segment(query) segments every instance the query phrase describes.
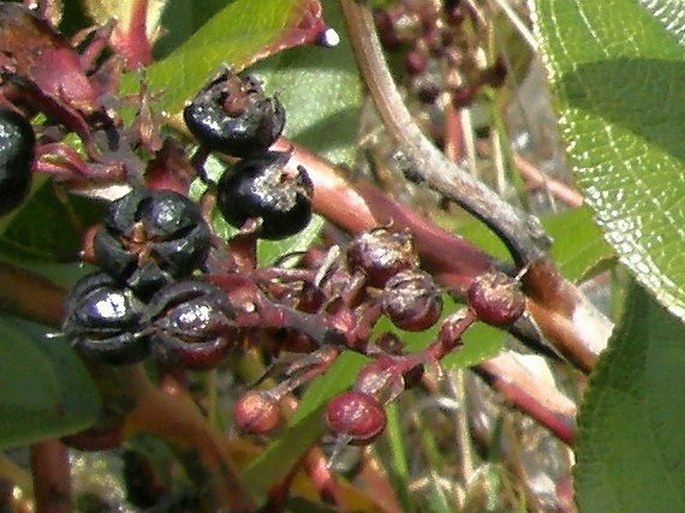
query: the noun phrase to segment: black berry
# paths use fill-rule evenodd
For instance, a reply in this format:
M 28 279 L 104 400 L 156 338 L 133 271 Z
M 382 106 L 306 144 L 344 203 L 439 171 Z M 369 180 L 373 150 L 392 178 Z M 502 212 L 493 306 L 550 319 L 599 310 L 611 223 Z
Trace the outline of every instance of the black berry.
M 160 190 L 135 190 L 112 204 L 104 220 L 104 227 L 95 235 L 94 250 L 98 265 L 104 270 L 126 284 L 142 297 L 148 297 L 161 287 L 177 279 L 188 276 L 205 262 L 210 246 L 210 231 L 201 214 L 197 205 L 185 196 L 172 191 Z
M 285 167 L 290 155 L 282 152 L 266 152 L 257 156 L 240 161 L 222 176 L 217 187 L 217 205 L 222 215 L 227 222 L 237 228 L 242 227 L 250 219 L 261 221 L 257 234 L 264 239 L 279 239 L 295 234 L 304 228 L 310 221 L 312 214 L 311 200 L 313 192 L 313 185 L 305 169 L 301 167 L 294 169 Z
M 194 99 L 184 110 L 184 119 L 188 128 L 201 143 L 211 149 L 242 158 L 268 149 L 282 133 L 285 123 L 285 111 L 277 98 L 266 97 L 260 83 L 248 75 L 243 76 L 234 74 L 226 69 L 221 75 L 202 89 Z
M 518 281 L 502 272 L 493 271 L 481 274 L 473 281 L 469 288 L 467 297 L 469 306 L 481 321 L 497 327 L 505 327 L 510 325 L 522 315 L 525 309 L 525 297 L 522 292 Z
M 337 435 L 347 437 L 351 445 L 367 445 L 377 438 L 383 431 L 386 425 L 387 419 L 383 406 L 373 395 L 355 391 L 348 391 L 340 394 L 331 400 L 327 406 L 325 414 L 325 421 L 330 431 Z
M 104 273 L 94 273 L 83 278 L 74 286 L 66 300 L 65 306 L 66 314 L 61 330 L 72 342 L 77 351 L 85 358 L 109 364 L 128 364 L 137 362 L 145 358 L 149 352 L 148 338 L 141 331 L 140 317 L 143 306 L 130 289 L 119 286 L 112 277 Z
M 223 290 L 209 283 L 196 280 L 185 280 L 170 285 L 157 292 L 152 298 L 147 306 L 141 321 L 150 332 L 152 352 L 156 359 L 165 366 L 202 370 L 214 367 L 222 360 L 237 338 L 237 331 L 230 319 L 232 309 Z
M 6 109 L 0 109 L 0 215 L 4 215 L 15 209 L 25 198 L 30 188 L 32 174 L 31 169 L 34 157 L 35 141 L 35 136 L 32 126 L 26 118 L 17 112 Z

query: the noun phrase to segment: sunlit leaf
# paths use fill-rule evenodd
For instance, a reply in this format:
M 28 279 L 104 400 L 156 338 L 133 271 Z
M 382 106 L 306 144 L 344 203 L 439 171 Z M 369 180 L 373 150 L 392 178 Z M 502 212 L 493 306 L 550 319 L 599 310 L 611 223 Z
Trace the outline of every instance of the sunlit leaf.
M 682 22 L 683 3 L 670 0 L 610 0 L 599 2 L 592 0 L 536 0 L 532 2 L 535 25 L 560 109 L 562 134 L 569 145 L 568 150 L 580 184 L 600 226 L 621 260 L 658 299 L 661 303 L 681 318 L 685 318 L 685 261 L 680 257 L 685 249 L 685 207 L 685 145 L 681 142 L 685 128 L 685 57 Z

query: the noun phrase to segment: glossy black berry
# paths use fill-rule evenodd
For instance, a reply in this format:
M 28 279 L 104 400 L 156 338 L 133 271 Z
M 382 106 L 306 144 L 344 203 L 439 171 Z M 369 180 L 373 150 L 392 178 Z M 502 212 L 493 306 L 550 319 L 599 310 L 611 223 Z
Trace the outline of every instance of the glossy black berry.
M 266 97 L 260 83 L 248 75 L 237 75 L 227 70 L 202 89 L 194 99 L 184 110 L 184 119 L 188 128 L 201 143 L 211 149 L 242 158 L 268 149 L 282 133 L 285 123 L 285 111 L 277 98 Z
M 340 394 L 331 400 L 327 406 L 324 420 L 330 431 L 337 435 L 347 437 L 351 445 L 366 445 L 374 441 L 384 430 L 387 422 L 387 418 L 383 406 L 373 395 L 357 391 L 348 391 Z
M 214 367 L 221 361 L 236 340 L 237 331 L 230 318 L 232 310 L 224 291 L 212 284 L 196 280 L 185 280 L 167 286 L 156 293 L 152 298 L 146 309 L 141 321 L 150 332 L 152 352 L 156 359 L 165 366 L 203 370 Z
M 104 273 L 99 272 L 83 277 L 70 291 L 65 304 L 65 318 L 61 330 L 72 342 L 76 350 L 85 358 L 114 365 L 135 363 L 145 358 L 149 352 L 148 339 L 141 329 L 140 318 L 143 306 L 130 289 L 119 286 L 112 277 Z
M 279 239 L 295 234 L 304 228 L 310 221 L 312 214 L 311 200 L 313 192 L 313 185 L 305 169 L 301 167 L 295 168 L 285 168 L 290 156 L 286 152 L 265 152 L 257 156 L 240 161 L 222 176 L 217 187 L 217 205 L 225 220 L 234 227 L 241 228 L 249 219 L 261 221 L 257 234 L 264 239 Z
M 104 220 L 103 227 L 95 236 L 94 251 L 97 263 L 102 269 L 129 286 L 141 297 L 148 297 L 163 286 L 177 279 L 188 276 L 204 263 L 210 248 L 210 229 L 202 217 L 198 206 L 185 196 L 172 191 L 160 190 L 142 190 L 136 189 L 112 204 Z
M 502 272 L 494 271 L 481 274 L 471 284 L 467 294 L 469 307 L 478 317 L 481 321 L 497 327 L 505 327 L 510 325 L 522 315 L 525 309 L 525 297 L 521 290 L 520 283 L 515 279 Z
M 392 232 L 384 228 L 379 228 L 356 237 L 349 245 L 347 253 L 347 262 L 351 271 L 359 271 L 365 274 L 369 285 L 380 288 L 384 287 L 388 279 L 401 271 L 418 266 L 419 262 L 414 247 L 413 240 L 408 232 Z
M 393 276 L 386 282 L 382 297 L 382 310 L 398 328 L 409 331 L 424 331 L 436 323 L 442 310 L 442 298 L 431 276 L 427 273 L 418 269 L 408 269 Z
M 24 199 L 29 191 L 31 182 L 31 169 L 34 157 L 35 143 L 35 136 L 32 126 L 26 118 L 17 112 L 6 109 L 0 109 L 0 215 L 4 215 L 15 209 Z

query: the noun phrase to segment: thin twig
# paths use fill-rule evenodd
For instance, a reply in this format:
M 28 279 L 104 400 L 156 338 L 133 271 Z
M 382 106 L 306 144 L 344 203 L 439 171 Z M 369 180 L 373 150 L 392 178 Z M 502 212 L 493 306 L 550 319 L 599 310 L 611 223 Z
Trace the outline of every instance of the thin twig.
M 47 440 L 31 445 L 30 450 L 30 456 L 34 487 L 34 493 L 36 504 L 36 513 L 71 513 L 72 509 L 71 482 L 70 466 L 67 448 L 58 440 Z
M 385 125 L 413 165 L 412 171 L 422 178 L 427 185 L 454 201 L 478 218 L 499 235 L 510 251 L 516 264 L 521 268 L 545 256 L 546 236 L 528 222 L 527 217 L 516 210 L 481 182 L 444 156 L 422 132 L 408 110 L 393 80 L 382 52 L 370 9 L 365 3 L 354 0 L 341 0 L 350 39 L 358 65 Z

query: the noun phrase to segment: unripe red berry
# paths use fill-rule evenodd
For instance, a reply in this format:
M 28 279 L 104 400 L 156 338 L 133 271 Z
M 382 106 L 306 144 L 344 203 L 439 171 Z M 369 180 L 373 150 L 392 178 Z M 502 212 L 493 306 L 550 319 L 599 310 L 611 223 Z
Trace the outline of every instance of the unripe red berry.
M 361 271 L 366 275 L 368 284 L 373 287 L 382 288 L 390 277 L 403 270 L 418 266 L 418 257 L 415 251 L 413 241 L 408 232 L 391 232 L 383 227 L 363 234 L 353 240 L 348 248 L 347 257 L 348 265 L 352 271 Z
M 367 445 L 374 441 L 384 430 L 387 420 L 383 406 L 374 396 L 357 391 L 348 391 L 342 393 L 331 400 L 328 405 L 325 414 L 325 422 L 329 429 L 337 435 L 348 437 L 351 445 Z
M 481 321 L 496 327 L 505 327 L 510 325 L 522 315 L 525 309 L 525 297 L 521 291 L 519 282 L 515 279 L 498 270 L 481 274 L 472 283 L 468 291 L 468 302 L 471 309 Z
M 431 276 L 423 271 L 415 269 L 411 269 L 401 272 L 390 278 L 386 283 L 382 299 L 382 310 L 398 328 L 409 331 L 422 331 L 427 329 L 438 321 L 442 308 L 442 298 Z
M 282 421 L 282 417 L 278 402 L 272 395 L 264 391 L 248 391 L 241 397 L 237 401 L 234 406 L 234 416 L 236 427 L 242 432 L 256 434 L 263 434 L 272 431 L 278 427 Z

